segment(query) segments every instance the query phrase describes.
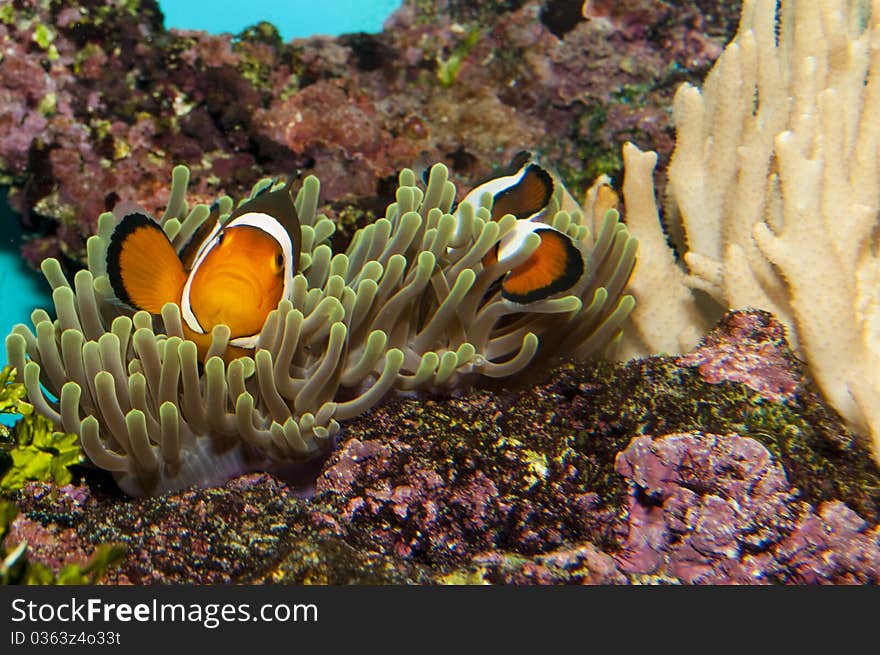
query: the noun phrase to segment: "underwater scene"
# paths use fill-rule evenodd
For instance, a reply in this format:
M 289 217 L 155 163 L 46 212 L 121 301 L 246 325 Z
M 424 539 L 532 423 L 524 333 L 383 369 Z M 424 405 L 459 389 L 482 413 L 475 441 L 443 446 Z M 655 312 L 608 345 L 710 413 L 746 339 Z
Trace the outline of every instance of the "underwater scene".
M 684 584 L 877 584 L 880 571 L 880 0 L 410 0 L 324 3 L 1 0 L 0 5 L 0 337 L 0 581 L 5 584 Z

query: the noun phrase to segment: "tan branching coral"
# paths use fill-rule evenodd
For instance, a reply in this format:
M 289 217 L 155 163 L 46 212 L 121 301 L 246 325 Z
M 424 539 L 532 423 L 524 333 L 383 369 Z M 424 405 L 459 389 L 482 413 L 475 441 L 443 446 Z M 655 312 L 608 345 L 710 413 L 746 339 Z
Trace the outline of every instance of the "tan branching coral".
M 760 307 L 772 311 L 787 324 L 791 338 L 829 401 L 854 427 L 873 436 L 875 457 L 880 461 L 880 265 L 878 242 L 880 115 L 880 2 L 873 0 L 745 0 L 738 33 L 711 70 L 701 90 L 684 84 L 675 97 L 676 148 L 668 170 L 667 222 L 681 224 L 686 237 L 685 270 L 678 268 L 666 248 L 651 191 L 651 174 L 656 158 L 629 145 L 625 151 L 627 221 L 644 246 L 632 288 L 640 303 L 633 324 L 642 348 L 630 352 L 677 351 L 692 345 L 706 324 L 692 291 L 705 293 L 724 308 Z
M 121 488 L 134 495 L 154 494 L 191 485 L 216 483 L 244 470 L 263 469 L 312 458 L 329 449 L 342 421 L 368 410 L 390 391 L 451 389 L 478 375 L 501 377 L 523 374 L 540 359 L 560 355 L 583 359 L 599 352 L 618 335 L 634 299 L 622 293 L 634 265 L 636 244 L 612 209 L 599 218 L 561 209 L 562 189 L 548 215 L 552 226 L 574 238 L 586 255 L 587 273 L 569 295 L 523 306 L 502 299 L 492 283 L 528 258 L 538 243 L 530 238 L 510 261 L 483 268 L 483 256 L 514 226 L 514 216 L 492 222 L 488 207 L 461 206 L 457 217 L 450 213 L 456 192 L 445 166 L 434 165 L 425 189 L 418 188 L 413 171 L 403 170 L 395 201 L 381 219 L 357 232 L 346 252 L 334 254 L 328 243 L 335 225 L 316 211 L 320 183 L 313 176 L 305 179 L 295 201 L 302 227 L 302 254 L 291 292 L 267 318 L 254 355 L 223 363 L 230 331 L 224 326 L 215 327 L 204 367 L 199 364 L 195 344 L 184 339 L 179 306 L 168 303 L 159 317 L 129 312 L 115 300 L 106 275 L 105 255 L 109 236 L 118 219 L 111 212 L 100 216 L 99 231 L 88 243 L 89 269 L 77 273 L 71 287 L 56 260 L 44 261 L 43 270 L 52 287 L 57 319 L 38 309 L 32 316 L 33 330 L 18 324 L 6 342 L 9 360 L 20 371 L 35 409 L 80 436 L 84 451 L 95 465 L 113 472 Z M 186 242 L 211 213 L 204 204 L 186 209 L 187 168 L 175 168 L 169 205 L 159 223 L 176 247 Z M 231 198 L 217 201 L 222 221 L 234 207 Z M 251 197 L 273 182 L 264 179 L 254 187 Z

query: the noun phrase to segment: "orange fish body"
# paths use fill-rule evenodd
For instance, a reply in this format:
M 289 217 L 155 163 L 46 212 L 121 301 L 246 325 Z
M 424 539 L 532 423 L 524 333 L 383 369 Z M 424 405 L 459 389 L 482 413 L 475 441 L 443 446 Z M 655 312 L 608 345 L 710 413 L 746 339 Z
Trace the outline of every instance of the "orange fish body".
M 107 270 L 111 285 L 119 300 L 137 309 L 158 315 L 166 303 L 173 302 L 180 307 L 184 337 L 196 343 L 200 361 L 204 361 L 211 344 L 212 329 L 219 324 L 230 328 L 229 346 L 224 356 L 227 361 L 252 353 L 266 318 L 282 298 L 289 297 L 293 275 L 298 265 L 301 237 L 298 218 L 287 185 L 280 190 L 259 195 L 241 205 L 223 225 L 217 224 L 196 244 L 196 237 L 178 253 L 158 224 L 144 212 L 136 211 L 126 214 L 112 232 L 107 251 Z

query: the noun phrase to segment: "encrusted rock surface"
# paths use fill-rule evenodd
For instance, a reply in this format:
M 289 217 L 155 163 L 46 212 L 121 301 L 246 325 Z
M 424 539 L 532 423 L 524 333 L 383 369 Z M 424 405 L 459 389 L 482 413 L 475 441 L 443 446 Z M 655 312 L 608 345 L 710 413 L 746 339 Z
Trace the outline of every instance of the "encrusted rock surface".
M 0 181 L 11 184 L 10 202 L 22 215 L 29 238 L 23 252 L 32 264 L 56 254 L 82 262 L 85 240 L 94 230 L 98 214 L 122 200 L 136 200 L 152 211 L 166 205 L 168 171 L 177 163 L 191 167 L 194 197 L 207 202 L 223 192 L 239 198 L 258 179 L 301 169 L 321 177 L 323 209 L 340 220 L 343 240 L 353 226 L 388 203 L 398 169 L 447 162 L 462 192 L 522 148 L 536 150 L 580 194 L 600 171 L 620 176 L 620 144 L 629 139 L 668 157 L 674 136 L 667 112 L 675 89 L 682 80 L 699 81 L 732 33 L 739 3 L 641 0 L 589 2 L 586 18 L 557 0 L 484 0 L 473 2 L 408 0 L 388 21 L 384 32 L 281 41 L 272 25 L 261 23 L 235 36 L 165 29 L 155 0 L 93 0 L 73 6 L 57 0 L 16 0 L 0 10 Z
M 13 497 L 23 511 L 17 534 L 33 535 L 32 557 L 57 567 L 60 544 L 74 553 L 88 553 L 99 542 L 122 542 L 129 548 L 124 561 L 105 578 L 110 583 L 174 582 L 595 584 L 880 583 L 880 475 L 866 449 L 819 400 L 781 336 L 780 325 L 766 312 L 730 312 L 693 352 L 681 358 L 653 358 L 621 364 L 562 365 L 544 380 L 523 380 L 517 389 L 476 388 L 453 397 L 392 398 L 371 412 L 347 423 L 342 441 L 321 468 L 310 496 L 267 474 L 246 475 L 218 488 L 193 490 L 169 496 L 134 500 L 122 497 L 109 479 L 86 471 L 79 486 L 31 485 Z M 772 366 L 753 367 L 753 352 L 763 352 Z M 705 377 L 698 363 L 714 357 L 713 375 Z

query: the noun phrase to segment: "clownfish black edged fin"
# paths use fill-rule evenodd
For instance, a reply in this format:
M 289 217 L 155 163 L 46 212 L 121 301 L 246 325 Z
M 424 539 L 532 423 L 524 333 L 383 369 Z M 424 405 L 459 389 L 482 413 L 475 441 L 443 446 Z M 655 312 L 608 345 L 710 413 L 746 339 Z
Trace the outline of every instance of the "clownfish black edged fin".
M 553 179 L 549 172 L 537 164 L 532 163 L 528 165 L 517 183 L 501 191 L 495 195 L 492 208 L 492 219 L 497 221 L 507 214 L 512 214 L 518 219 L 528 219 L 546 208 L 554 192 L 554 184 Z
M 179 302 L 186 279 L 186 272 L 173 246 L 160 226 L 146 214 L 137 212 L 125 215 L 111 234 L 106 256 L 107 272 L 111 286 L 118 299 L 136 309 L 144 310 L 152 314 L 159 314 L 163 305 L 169 302 Z
M 556 230 L 550 228 L 534 230 L 541 238 L 541 243 L 527 261 L 511 270 L 502 282 L 502 297 L 513 302 L 528 303 L 538 301 L 571 288 L 582 276 L 585 269 L 583 255 L 568 236 Z

